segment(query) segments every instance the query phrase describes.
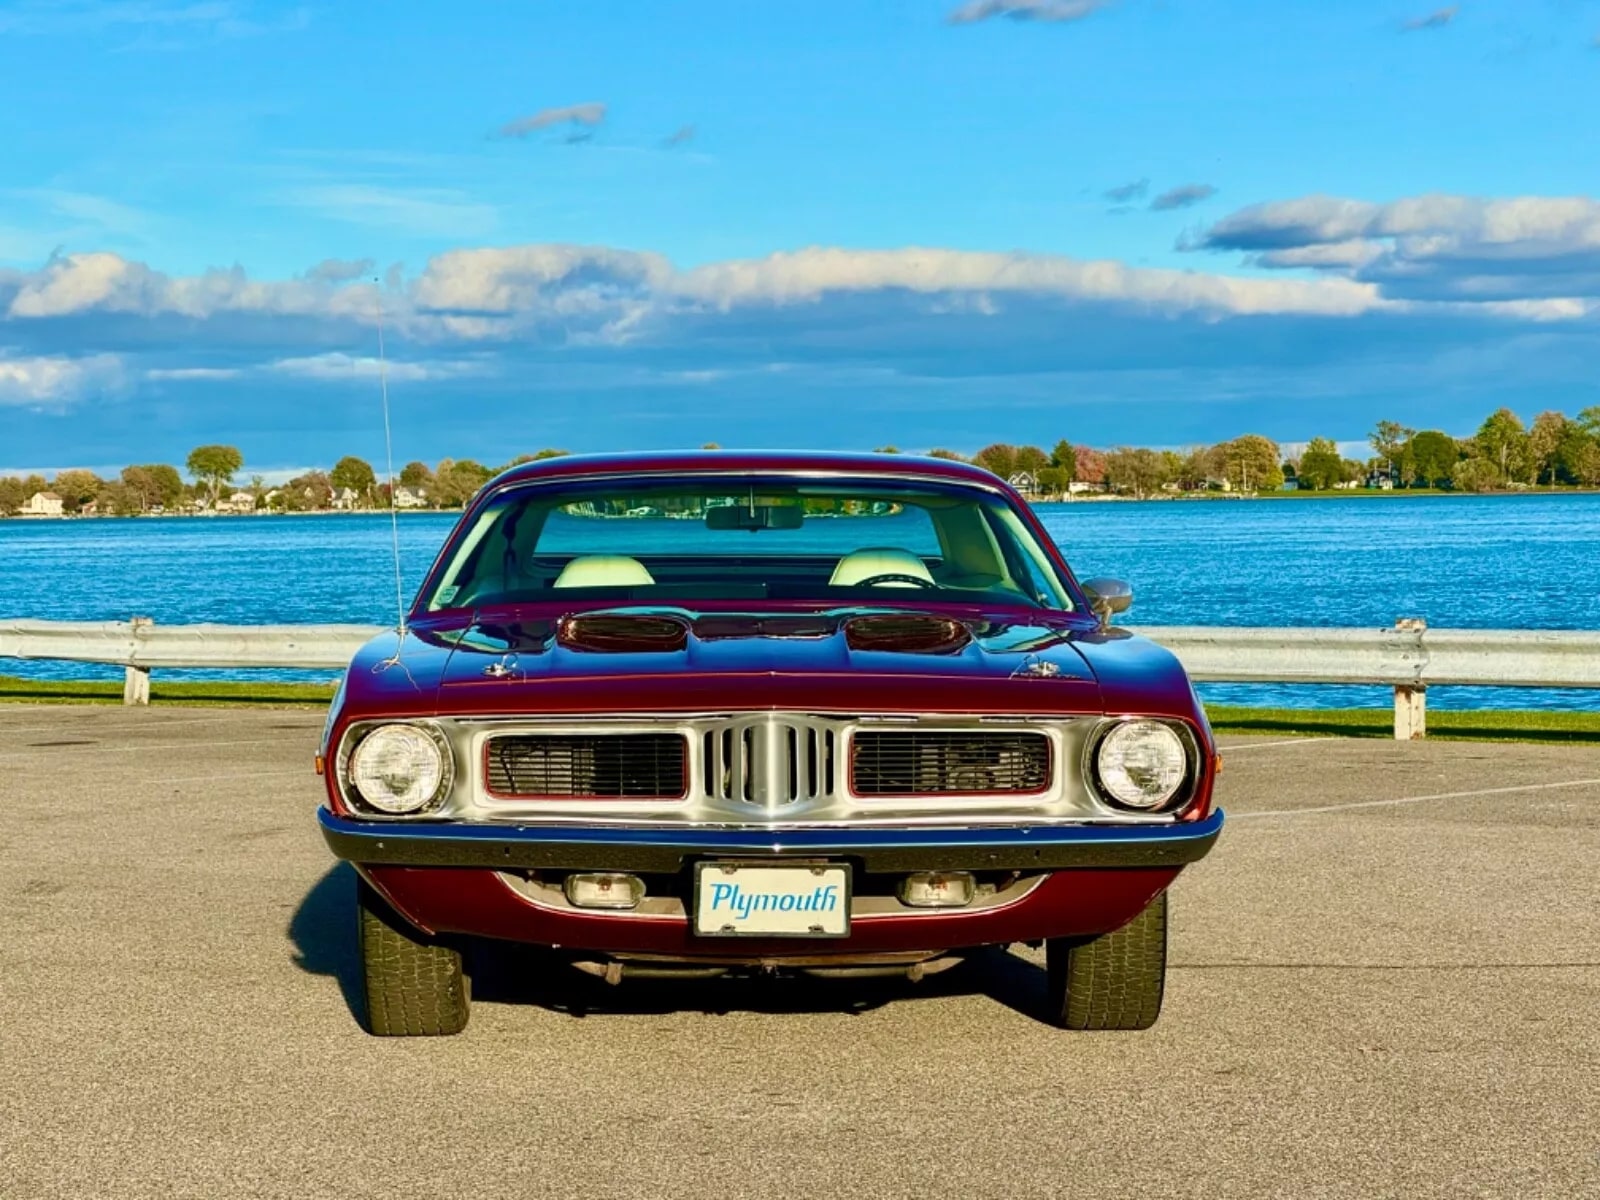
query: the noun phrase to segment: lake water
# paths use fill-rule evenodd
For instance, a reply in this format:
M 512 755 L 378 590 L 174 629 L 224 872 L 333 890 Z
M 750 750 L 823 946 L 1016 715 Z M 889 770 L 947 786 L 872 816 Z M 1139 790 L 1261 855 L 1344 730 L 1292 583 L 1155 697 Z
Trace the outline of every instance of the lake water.
M 1108 574 L 1132 581 L 1136 599 L 1131 624 L 1387 626 L 1400 616 L 1424 616 L 1432 626 L 1467 628 L 1600 629 L 1600 495 L 1558 496 L 1527 495 L 1260 501 L 1075 503 L 1039 506 L 1039 513 L 1081 578 Z M 0 616 L 99 621 L 147 614 L 159 623 L 394 622 L 394 590 L 389 521 L 382 513 L 341 515 L 140 520 L 0 521 Z M 1381 688 L 1208 685 L 1202 690 L 1210 701 L 1315 706 L 1386 705 L 1390 694 Z M 1430 707 L 1553 707 L 1600 709 L 1600 692 L 1442 688 L 1430 691 Z M 455 520 L 453 514 L 405 514 L 398 523 L 407 602 Z M 117 669 L 0 659 L 0 673 L 53 677 L 119 677 Z

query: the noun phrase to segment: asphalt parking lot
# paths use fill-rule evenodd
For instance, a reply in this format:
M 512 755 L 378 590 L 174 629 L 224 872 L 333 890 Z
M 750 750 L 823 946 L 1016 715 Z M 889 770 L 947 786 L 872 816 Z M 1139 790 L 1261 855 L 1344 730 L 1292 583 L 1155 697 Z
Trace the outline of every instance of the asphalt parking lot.
M 521 959 L 479 981 L 471 1026 L 457 1039 L 379 1040 L 363 1035 L 351 1015 L 351 877 L 328 857 L 311 817 L 320 785 L 310 771 L 320 716 L 306 711 L 158 710 L 0 706 L 0 884 L 7 924 L 0 940 L 0 1198 L 237 1196 L 950 1197 L 1582 1197 L 1600 1191 L 1600 747 L 1229 739 L 1221 796 L 1231 820 L 1216 851 L 1174 887 L 1174 962 L 1163 1020 L 1148 1034 L 1064 1034 L 1035 1019 L 1044 988 L 1035 955 L 996 952 L 928 981 L 601 983 Z

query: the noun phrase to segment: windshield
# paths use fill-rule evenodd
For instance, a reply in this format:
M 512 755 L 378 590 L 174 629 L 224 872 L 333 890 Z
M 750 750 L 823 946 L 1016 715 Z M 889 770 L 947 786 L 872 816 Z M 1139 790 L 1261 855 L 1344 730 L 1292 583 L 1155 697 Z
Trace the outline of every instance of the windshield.
M 1004 498 L 977 488 L 940 484 L 782 477 L 718 477 L 517 485 L 491 500 L 456 537 L 425 608 L 429 611 L 535 601 L 592 599 L 681 603 L 694 600 L 813 600 L 831 604 L 915 597 L 1070 609 L 1069 592 L 1032 532 Z

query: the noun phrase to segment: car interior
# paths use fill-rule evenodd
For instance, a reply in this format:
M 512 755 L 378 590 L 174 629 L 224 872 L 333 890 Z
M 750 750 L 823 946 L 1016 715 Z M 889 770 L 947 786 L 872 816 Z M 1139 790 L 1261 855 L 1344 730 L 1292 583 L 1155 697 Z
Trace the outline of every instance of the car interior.
M 640 504 L 638 494 L 606 504 L 560 496 L 541 504 L 532 496 L 488 510 L 456 542 L 445 574 L 428 603 L 432 610 L 566 599 L 648 603 L 699 600 L 817 600 L 838 604 L 923 592 L 949 599 L 1054 608 L 1068 607 L 1065 590 L 1024 526 L 984 494 L 859 495 L 828 496 L 831 507 L 812 513 L 781 495 L 774 503 L 713 504 L 698 510 L 684 505 L 682 495 L 646 497 L 657 503 Z

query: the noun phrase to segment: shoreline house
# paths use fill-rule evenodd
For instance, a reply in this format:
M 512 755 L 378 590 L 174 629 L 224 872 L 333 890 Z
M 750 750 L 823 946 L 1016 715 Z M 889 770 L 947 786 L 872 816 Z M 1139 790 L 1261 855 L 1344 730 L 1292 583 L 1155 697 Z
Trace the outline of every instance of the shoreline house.
M 239 514 L 255 512 L 257 505 L 257 498 L 252 492 L 241 490 L 218 502 L 217 507 L 218 512 L 225 511 Z
M 394 506 L 398 509 L 414 509 L 426 507 L 427 503 L 426 492 L 422 487 L 415 489 L 402 485 L 396 487 L 394 491 Z
M 61 496 L 51 491 L 37 492 L 26 501 L 20 510 L 20 515 L 29 516 L 58 517 L 63 515 L 63 500 Z
M 1031 500 L 1040 496 L 1040 489 L 1036 474 L 1025 470 L 1019 470 L 1011 475 L 1007 480 L 1008 484 L 1015 489 L 1026 498 Z

